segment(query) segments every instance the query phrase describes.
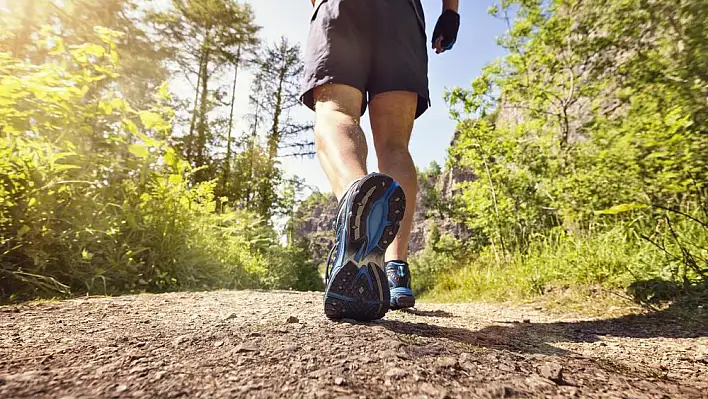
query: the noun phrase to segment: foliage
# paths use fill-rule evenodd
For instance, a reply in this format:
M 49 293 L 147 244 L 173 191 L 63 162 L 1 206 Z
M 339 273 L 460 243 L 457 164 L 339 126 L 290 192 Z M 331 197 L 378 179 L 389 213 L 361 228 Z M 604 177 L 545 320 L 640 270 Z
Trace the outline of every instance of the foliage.
M 66 45 L 62 38 L 45 32 L 37 43 L 46 52 L 44 62 L 38 64 L 0 52 L 0 253 L 0 300 L 85 293 L 106 294 L 183 289 L 269 287 L 309 288 L 307 276 L 294 275 L 286 266 L 303 260 L 298 248 L 283 248 L 275 231 L 250 211 L 229 208 L 222 202 L 217 209 L 214 193 L 215 181 L 192 184 L 193 169 L 163 138 L 170 134 L 172 113 L 168 91 L 163 86 L 149 108 L 137 109 L 127 102 L 120 91 L 117 43 L 118 33 L 98 26 L 94 31 L 101 44 Z
M 708 39 L 694 27 L 707 20 L 708 12 L 700 1 L 593 1 L 559 0 L 555 1 L 502 1 L 490 11 L 510 24 L 507 34 L 498 41 L 509 54 L 486 67 L 468 90 L 457 88 L 447 94 L 454 115 L 460 122 L 455 144 L 450 150 L 449 166 L 473 169 L 479 178 L 462 186 L 458 214 L 467 226 L 480 234 L 487 244 L 474 255 L 470 265 L 459 272 L 445 273 L 438 286 L 472 291 L 517 290 L 523 294 L 543 294 L 546 284 L 599 285 L 622 289 L 639 280 L 658 276 L 682 284 L 693 284 L 706 278 L 693 263 L 699 258 L 705 259 L 707 233 L 700 221 L 708 179 L 708 133 L 706 126 L 708 82 L 705 75 L 708 65 L 705 55 Z M 642 238 L 651 236 L 662 242 L 682 242 L 682 249 L 667 250 Z M 680 212 L 684 220 L 667 223 L 666 209 Z M 508 17 L 513 8 L 515 19 Z
M 5 2 L 7 10 L 0 9 L 0 24 L 5 28 L 0 35 L 0 50 L 11 54 L 17 58 L 30 61 L 36 65 L 43 63 L 50 55 L 46 47 L 36 40 L 36 36 L 43 28 L 51 30 L 53 36 L 61 38 L 62 45 L 67 46 L 81 45 L 90 43 L 101 46 L 103 41 L 94 34 L 94 26 L 105 26 L 122 34 L 114 38 L 117 51 L 122 54 L 120 64 L 116 67 L 118 75 L 112 82 L 119 85 L 124 99 L 130 104 L 139 108 L 146 107 L 154 99 L 159 87 L 167 77 L 167 71 L 162 64 L 169 54 L 157 43 L 150 39 L 140 20 L 143 13 L 137 3 L 131 0 L 35 0 Z
M 149 21 L 161 38 L 173 56 L 171 61 L 178 66 L 180 73 L 195 80 L 195 90 L 188 132 L 174 139 L 183 155 L 197 170 L 193 179 L 198 182 L 210 180 L 229 171 L 219 170 L 224 167 L 229 167 L 231 158 L 222 163 L 216 163 L 216 155 L 226 140 L 227 145 L 227 154 L 231 155 L 231 142 L 233 110 L 231 112 L 227 132 L 223 132 L 225 123 L 214 116 L 226 95 L 221 87 L 214 87 L 214 81 L 218 81 L 219 74 L 230 68 L 234 68 L 234 79 L 233 86 L 235 91 L 237 69 L 242 64 L 245 54 L 251 53 L 258 42 L 256 35 L 259 29 L 254 22 L 254 16 L 249 4 L 241 4 L 231 0 L 173 0 L 170 9 L 150 13 Z M 219 191 L 225 194 L 224 186 Z

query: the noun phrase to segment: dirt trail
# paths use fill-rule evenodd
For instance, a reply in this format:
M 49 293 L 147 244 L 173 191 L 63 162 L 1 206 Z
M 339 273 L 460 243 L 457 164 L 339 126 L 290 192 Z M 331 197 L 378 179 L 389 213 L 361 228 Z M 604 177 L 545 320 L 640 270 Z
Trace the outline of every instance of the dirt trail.
M 708 324 L 688 329 L 660 315 L 601 320 L 561 319 L 531 309 L 479 304 L 421 304 L 414 313 L 389 312 L 385 319 L 374 323 L 332 322 L 323 317 L 321 294 L 280 292 L 223 292 L 181 293 L 72 300 L 56 303 L 0 307 L 0 398 L 163 397 L 225 397 L 404 398 L 485 397 L 708 398 Z

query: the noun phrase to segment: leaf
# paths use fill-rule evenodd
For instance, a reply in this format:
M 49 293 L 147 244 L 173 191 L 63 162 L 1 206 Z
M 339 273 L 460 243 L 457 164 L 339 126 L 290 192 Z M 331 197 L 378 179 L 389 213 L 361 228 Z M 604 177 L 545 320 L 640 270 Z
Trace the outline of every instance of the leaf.
M 147 129 L 160 128 L 164 126 L 165 122 L 162 117 L 158 114 L 154 112 L 146 111 L 141 111 L 140 114 L 140 118 L 142 123 Z
M 148 157 L 149 156 L 149 152 L 147 148 L 143 145 L 139 144 L 130 144 L 128 148 L 131 153 L 136 156 L 142 159 L 144 159 Z
M 85 44 L 82 48 L 83 52 L 88 55 L 92 55 L 98 57 L 102 57 L 105 53 L 105 48 L 102 46 L 95 44 Z
M 628 203 L 626 204 L 620 204 L 604 210 L 593 212 L 597 215 L 615 215 L 621 213 L 648 208 L 648 205 L 644 204 L 636 203 Z
M 168 147 L 163 157 L 165 164 L 171 167 L 175 167 L 177 164 L 177 158 L 173 149 Z
M 61 171 L 73 169 L 80 169 L 81 167 L 77 165 L 63 164 L 55 164 L 54 166 L 54 170 L 57 171 Z
M 138 132 L 137 125 L 136 127 L 135 123 L 128 119 L 123 119 L 123 124 L 127 131 L 132 134 L 137 134 Z
M 182 183 L 183 181 L 183 179 L 181 175 L 179 174 L 171 174 L 168 179 L 169 183 L 173 185 L 178 185 Z
M 30 226 L 24 225 L 18 230 L 17 235 L 17 237 L 20 238 L 31 230 Z
M 81 253 L 82 259 L 85 260 L 90 260 L 93 258 L 93 254 L 85 249 L 83 249 Z

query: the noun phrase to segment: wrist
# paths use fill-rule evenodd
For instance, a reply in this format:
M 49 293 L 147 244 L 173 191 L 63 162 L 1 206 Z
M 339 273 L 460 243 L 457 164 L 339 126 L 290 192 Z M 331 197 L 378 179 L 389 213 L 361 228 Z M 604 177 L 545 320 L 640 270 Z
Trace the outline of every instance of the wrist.
M 444 12 L 448 10 L 455 11 L 453 12 L 458 13 L 459 5 L 459 0 L 443 0 L 443 3 L 442 12 Z

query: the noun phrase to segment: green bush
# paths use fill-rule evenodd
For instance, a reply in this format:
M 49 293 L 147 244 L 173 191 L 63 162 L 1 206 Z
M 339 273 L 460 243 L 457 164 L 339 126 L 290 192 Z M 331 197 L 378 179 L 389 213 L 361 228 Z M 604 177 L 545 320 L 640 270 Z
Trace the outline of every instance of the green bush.
M 158 93 L 159 102 L 144 110 L 133 109 L 115 88 L 117 57 L 113 32 L 97 28 L 96 33 L 104 45 L 89 44 L 66 48 L 60 38 L 48 36 L 39 42 L 48 50 L 48 60 L 38 66 L 0 52 L 0 300 L 85 293 L 100 294 L 187 289 L 261 287 L 310 286 L 306 275 L 301 282 L 286 266 L 303 260 L 295 248 L 283 249 L 274 230 L 252 213 L 223 206 L 215 210 L 214 182 L 191 183 L 194 170 L 164 141 L 171 133 L 172 110 L 166 105 L 170 99 L 164 86 Z M 276 271 L 272 264 L 281 265 Z

